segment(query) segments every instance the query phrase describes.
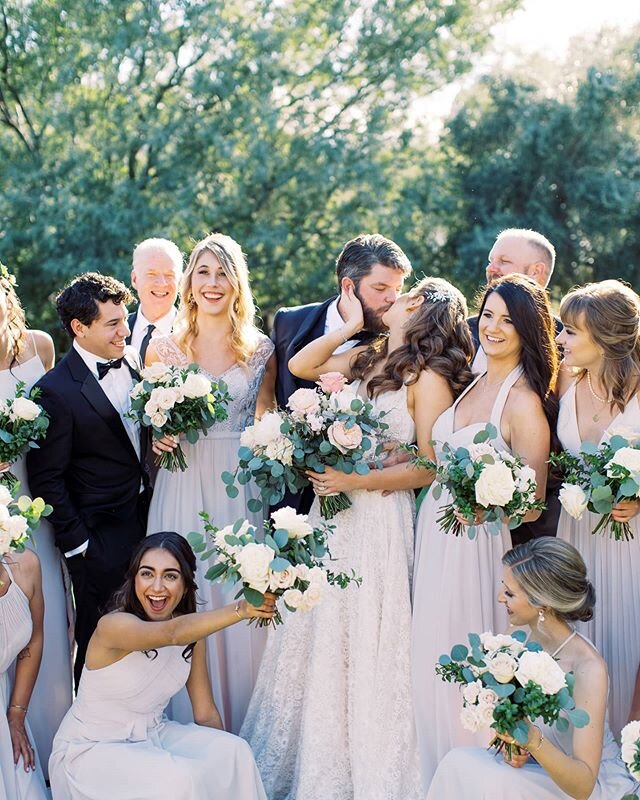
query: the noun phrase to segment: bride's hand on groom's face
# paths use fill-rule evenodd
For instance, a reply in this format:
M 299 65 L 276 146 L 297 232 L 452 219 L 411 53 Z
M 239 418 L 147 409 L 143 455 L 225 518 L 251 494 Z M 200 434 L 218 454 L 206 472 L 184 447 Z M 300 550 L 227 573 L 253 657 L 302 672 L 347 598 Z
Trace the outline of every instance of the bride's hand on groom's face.
M 315 493 L 321 496 L 351 491 L 358 488 L 362 488 L 359 484 L 360 476 L 355 473 L 347 474 L 331 467 L 327 466 L 324 473 L 318 473 L 311 471 L 306 472 L 307 476 L 310 480 L 313 486 Z
M 364 315 L 362 305 L 360 301 L 355 294 L 355 288 L 352 283 L 342 288 L 340 306 L 340 311 L 344 320 L 344 326 L 349 336 L 361 331 L 364 326 Z

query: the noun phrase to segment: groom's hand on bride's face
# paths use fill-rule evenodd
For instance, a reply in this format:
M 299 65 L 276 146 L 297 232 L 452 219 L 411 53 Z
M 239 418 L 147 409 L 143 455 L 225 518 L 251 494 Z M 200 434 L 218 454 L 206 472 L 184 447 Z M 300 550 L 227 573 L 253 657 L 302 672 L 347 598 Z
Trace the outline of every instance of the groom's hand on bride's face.
M 158 439 L 154 439 L 152 445 L 152 449 L 155 454 L 160 455 L 164 452 L 172 452 L 178 445 L 178 438 L 171 435 L 166 435 Z

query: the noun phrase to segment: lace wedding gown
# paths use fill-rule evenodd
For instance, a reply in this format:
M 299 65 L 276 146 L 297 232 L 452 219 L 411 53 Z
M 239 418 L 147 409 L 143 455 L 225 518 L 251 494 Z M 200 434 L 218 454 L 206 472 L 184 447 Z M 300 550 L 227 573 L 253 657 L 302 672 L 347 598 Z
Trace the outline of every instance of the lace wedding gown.
M 398 491 L 385 496 L 379 491 L 355 491 L 349 494 L 353 505 L 330 520 L 336 526 L 329 542 L 336 570 L 354 570 L 362 579 L 362 586 L 330 587 L 321 603 L 311 612 L 286 613 L 283 625 L 270 631 L 259 675 L 241 734 L 252 746 L 269 800 L 416 800 L 422 798 L 410 693 L 409 653 L 410 637 L 410 581 L 413 545 L 414 492 Z M 374 402 L 376 409 L 385 411 L 391 438 L 407 442 L 415 441 L 415 427 L 406 407 L 406 387 L 379 395 Z M 308 517 L 311 524 L 321 521 L 317 498 Z
M 463 728 L 459 718 L 462 702 L 457 686 L 444 684 L 434 672 L 440 654 L 449 653 L 454 644 L 468 644 L 468 632 L 504 632 L 508 625 L 506 612 L 497 599 L 502 577 L 502 556 L 512 546 L 508 526 L 502 526 L 499 535 L 492 535 L 481 525 L 474 540 L 469 539 L 465 532 L 460 536 L 444 533 L 436 521 L 443 508 L 452 499 L 446 490 L 437 501 L 431 491 L 421 506 L 416 528 L 416 561 L 414 575 L 414 603 L 412 633 L 412 683 L 423 780 L 428 786 L 440 761 L 450 749 L 459 745 L 487 744 L 490 737 L 487 731 L 473 734 Z M 482 376 L 478 376 L 452 406 L 440 415 L 433 428 L 432 437 L 437 443 L 436 450 L 446 441 L 451 447 L 470 447 L 476 434 L 487 424 L 476 423 L 454 430 L 456 406 Z M 519 366 L 507 376 L 496 398 L 489 420 L 498 431 L 498 439 L 491 443 L 499 449 L 509 450 L 500 433 L 500 421 L 510 391 L 523 372 Z
M 225 380 L 231 397 L 227 420 L 216 424 L 193 445 L 185 441 L 181 442 L 188 467 L 184 473 L 159 469 L 150 508 L 147 532 L 175 531 L 185 536 L 191 531 L 203 531 L 203 523 L 198 512 L 206 510 L 214 524 L 221 527 L 246 517 L 254 524 L 262 526 L 262 514 L 250 513 L 247 508 L 247 500 L 258 493 L 250 485 L 239 486 L 240 492 L 236 499 L 228 498 L 220 475 L 225 471 L 234 471 L 237 465 L 241 431 L 254 421 L 257 397 L 274 345 L 265 335 L 246 364 L 235 363 L 221 376 L 207 376 L 215 381 Z M 207 638 L 207 661 L 215 700 L 228 730 L 237 733 L 243 721 L 257 675 L 266 638 L 266 629 L 236 624 Z M 205 581 L 204 576 L 210 564 L 197 559 L 198 600 L 205 602 L 198 608 L 209 610 L 218 608 L 233 601 L 238 587 Z M 163 363 L 186 367 L 191 362 L 170 337 L 156 337 L 153 344 Z M 171 718 L 183 722 L 192 721 L 191 707 L 186 692 L 182 691 L 171 702 L 169 712 Z
M 4 594 L 0 596 L 0 800 L 45 800 L 46 796 L 45 786 L 41 768 L 36 749 L 37 768 L 32 772 L 25 772 L 22 758 L 14 766 L 12 743 L 6 713 L 11 694 L 9 670 L 18 655 L 28 643 L 32 634 L 32 621 L 28 599 L 13 579 L 9 563 L 11 557 L 9 554 L 3 563 L 11 581 Z M 28 721 L 25 726 L 31 743 L 34 744 Z
M 591 532 L 600 519 L 599 515 L 585 511 L 581 520 L 575 520 L 562 508 L 558 529 L 558 536 L 576 547 L 584 558 L 589 578 L 593 582 L 596 593 L 596 605 L 593 619 L 586 623 L 579 623 L 577 628 L 593 642 L 607 663 L 610 677 L 609 714 L 612 731 L 617 736 L 627 721 L 633 695 L 637 671 L 640 664 L 640 514 L 633 518 L 630 523 L 633 537 L 630 541 L 616 541 L 606 532 L 593 535 Z M 563 448 L 574 455 L 580 451 L 581 441 L 577 420 L 574 382 L 561 398 L 558 425 L 558 434 Z M 633 431 L 640 439 L 640 406 L 637 394 L 630 401 L 623 412 L 613 419 L 601 438 L 603 442 L 617 431 Z
M 54 735 L 72 700 L 71 645 L 69 637 L 68 610 L 71 604 L 68 577 L 65 584 L 65 572 L 60 551 L 55 547 L 53 532 L 48 522 L 42 518 L 29 546 L 38 554 L 41 566 L 43 595 L 45 601 L 44 634 L 42 661 L 30 703 L 30 720 L 36 747 L 45 771 Z M 24 382 L 27 394 L 45 372 L 44 367 L 37 354 L 24 362 L 6 370 L 0 370 L 0 399 L 10 399 L 14 397 L 18 381 Z M 11 466 L 11 472 L 19 479 L 22 493 L 29 494 L 29 489 L 24 458 L 20 458 Z

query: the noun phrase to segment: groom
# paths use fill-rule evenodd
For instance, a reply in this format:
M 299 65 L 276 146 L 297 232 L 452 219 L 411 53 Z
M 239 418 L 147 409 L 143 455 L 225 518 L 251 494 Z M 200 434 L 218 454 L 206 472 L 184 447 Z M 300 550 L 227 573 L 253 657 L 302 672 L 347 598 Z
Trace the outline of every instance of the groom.
M 314 388 L 314 383 L 296 377 L 288 370 L 288 363 L 292 356 L 313 340 L 343 326 L 342 293 L 351 287 L 362 305 L 364 314 L 364 335 L 345 341 L 334 353 L 340 353 L 373 338 L 386 330 L 381 318 L 401 293 L 404 281 L 412 271 L 410 260 L 398 245 L 379 234 L 364 234 L 346 242 L 336 262 L 336 273 L 340 293 L 323 302 L 281 309 L 275 315 L 272 335 L 277 357 L 276 399 L 279 407 L 284 408 L 290 395 L 299 388 Z M 281 504 L 296 507 L 300 513 L 307 513 L 313 501 L 313 491 L 307 489 L 297 495 L 286 494 Z
M 141 436 L 140 425 L 124 417 L 130 406 L 129 393 L 138 376 L 139 360 L 136 352 L 124 343 L 129 333 L 126 304 L 132 300 L 128 289 L 114 278 L 96 273 L 85 273 L 72 281 L 57 297 L 56 306 L 62 325 L 73 340 L 72 348 L 56 367 L 46 374 L 37 384 L 41 391 L 40 402 L 51 419 L 47 435 L 39 449 L 30 451 L 27 457 L 29 484 L 34 496 L 42 496 L 54 509 L 50 518 L 57 547 L 64 553 L 72 580 L 76 607 L 75 631 L 77 650 L 74 672 L 77 686 L 84 662 L 86 649 L 101 612 L 114 590 L 121 585 L 134 547 L 145 536 L 149 495 L 148 479 L 144 467 L 146 437 Z

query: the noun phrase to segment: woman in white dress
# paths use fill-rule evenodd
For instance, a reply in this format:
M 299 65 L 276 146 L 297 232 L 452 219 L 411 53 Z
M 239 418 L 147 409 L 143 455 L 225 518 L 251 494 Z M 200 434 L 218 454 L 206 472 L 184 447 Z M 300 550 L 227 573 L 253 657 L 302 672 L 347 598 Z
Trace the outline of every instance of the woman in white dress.
M 8 553 L 0 562 L 0 800 L 45 800 L 46 795 L 41 766 L 27 719 L 27 714 L 39 668 L 42 652 L 44 606 L 39 559 L 31 550 L 20 553 Z M 15 674 L 12 682 L 8 671 L 15 663 Z
M 254 323 L 255 309 L 249 285 L 247 265 L 239 245 L 227 236 L 213 233 L 194 247 L 182 281 L 180 307 L 172 336 L 153 338 L 147 351 L 146 364 L 156 361 L 182 366 L 195 362 L 213 381 L 224 380 L 232 397 L 227 420 L 217 424 L 193 445 L 181 442 L 188 466 L 185 472 L 158 471 L 147 528 L 149 534 L 162 530 L 174 530 L 185 536 L 191 531 L 204 531 L 199 512 L 205 510 L 219 527 L 247 517 L 253 524 L 261 524 L 262 516 L 248 511 L 247 502 L 251 495 L 251 486 L 241 486 L 239 495 L 234 499 L 228 497 L 220 475 L 225 471 L 233 471 L 237 467 L 240 432 L 274 403 L 275 361 L 272 342 L 258 331 Z M 208 666 L 214 692 L 226 729 L 237 733 L 243 721 L 256 678 L 266 638 L 266 629 L 237 625 L 207 639 Z M 199 596 L 207 610 L 232 601 L 237 590 L 232 586 L 210 583 L 203 578 L 209 564 L 199 560 L 197 574 Z M 170 705 L 171 718 L 186 722 L 191 718 L 186 693 L 182 692 Z
M 38 554 L 41 565 L 43 592 L 46 599 L 44 630 L 44 644 L 40 676 L 33 691 L 30 713 L 30 722 L 41 761 L 46 768 L 53 737 L 72 700 L 71 662 L 67 597 L 68 593 L 65 587 L 65 573 L 60 552 L 55 546 L 52 532 L 48 523 L 43 519 L 33 537 L 32 544 Z M 50 336 L 42 331 L 27 331 L 25 317 L 9 274 L 0 270 L 0 401 L 14 398 L 18 382 L 24 382 L 27 394 L 40 377 L 54 365 L 54 347 Z M 9 470 L 20 481 L 21 491 L 29 495 L 29 490 L 24 459 L 20 459 L 12 464 L 0 464 L 0 473 Z
M 270 633 L 258 680 L 241 735 L 251 743 L 270 800 L 418 800 L 422 795 L 411 701 L 409 662 L 410 616 L 410 584 L 413 548 L 414 489 L 424 484 L 429 474 L 405 462 L 361 476 L 328 468 L 322 473 L 309 473 L 317 495 L 345 491 L 353 505 L 332 518 L 331 551 L 341 569 L 352 570 L 363 579 L 361 587 L 331 588 L 313 612 L 286 615 L 284 626 Z M 311 381 L 326 371 L 338 371 L 355 380 L 352 385 L 362 398 L 370 398 L 376 411 L 384 411 L 389 435 L 397 441 L 417 442 L 420 452 L 431 456 L 431 424 L 471 379 L 469 364 L 472 349 L 463 296 L 445 280 L 426 279 L 396 301 L 382 318 L 390 333 L 372 345 L 331 356 L 338 346 L 363 328 L 362 308 L 351 287 L 342 287 L 347 314 L 343 327 L 308 344 L 289 363 L 290 372 Z M 313 525 L 321 522 L 317 497 L 307 520 Z
M 430 493 L 421 506 L 416 528 L 416 561 L 414 575 L 414 603 L 412 633 L 412 677 L 414 702 L 423 778 L 427 787 L 439 762 L 451 748 L 465 744 L 483 744 L 482 734 L 471 734 L 459 723 L 459 696 L 454 686 L 443 686 L 434 671 L 440 654 L 448 653 L 454 644 L 466 641 L 468 632 L 503 631 L 507 624 L 506 615 L 495 599 L 502 574 L 501 559 L 512 543 L 506 523 L 495 536 L 479 525 L 475 539 L 444 533 L 437 521 L 444 506 L 452 500 L 445 490 L 438 500 Z M 544 499 L 551 430 L 555 429 L 556 400 L 552 395 L 557 363 L 555 352 L 553 321 L 545 291 L 521 275 L 510 275 L 492 284 L 485 293 L 479 313 L 479 337 L 487 358 L 487 369 L 435 423 L 432 431 L 437 450 L 445 441 L 452 447 L 470 447 L 476 434 L 490 421 L 499 433 L 495 446 L 518 455 L 537 472 L 537 496 Z M 540 512 L 530 512 L 524 521 L 535 519 Z
M 535 721 L 529 723 L 529 734 L 524 752 L 513 752 L 511 761 L 483 748 L 458 748 L 450 751 L 440 764 L 431 785 L 427 800 L 512 800 L 516 798 L 531 798 L 537 800 L 567 800 L 573 798 L 596 800 L 618 800 L 633 789 L 634 782 L 627 773 L 606 718 L 608 680 L 606 664 L 591 643 L 572 627 L 574 621 L 591 619 L 596 594 L 587 576 L 584 562 L 577 550 L 566 542 L 548 537 L 543 537 L 518 546 L 505 554 L 503 584 L 498 600 L 505 605 L 511 625 L 530 628 L 530 638 L 538 643 L 557 660 L 561 668 L 575 675 L 574 697 L 577 707 L 585 710 L 591 719 L 584 728 L 570 727 L 566 733 Z M 510 736 L 503 736 L 505 742 L 516 743 Z
M 212 611 L 196 612 L 195 556 L 185 539 L 175 533 L 159 533 L 142 541 L 133 556 L 124 585 L 113 597 L 113 611 L 102 617 L 89 643 L 78 694 L 56 736 L 50 763 L 51 787 L 56 800 L 153 800 L 160 797 L 180 800 L 267 800 L 251 751 L 242 739 L 218 729 L 219 719 L 213 700 L 206 667 L 205 640 L 209 635 L 242 620 L 273 617 L 275 605 L 271 594 L 259 610 L 242 601 Z M 170 697 L 186 684 L 196 722 L 185 725 L 167 720 L 163 713 Z
M 640 298 L 631 288 L 617 281 L 607 280 L 577 289 L 566 295 L 561 304 L 561 314 L 565 329 L 557 338 L 565 352 L 560 381 L 561 396 L 558 432 L 562 446 L 576 455 L 583 441 L 599 444 L 618 431 L 627 438 L 640 442 Z M 575 520 L 562 509 L 557 535 L 571 543 L 581 552 L 596 588 L 598 607 L 593 621 L 581 629 L 593 642 L 607 663 L 611 677 L 609 712 L 613 732 L 617 736 L 629 718 L 640 657 L 640 500 L 630 499 L 620 503 L 613 512 L 614 520 L 630 522 L 633 538 L 629 541 L 615 541 L 607 531 L 592 535 L 600 516 L 586 511 L 580 520 Z

